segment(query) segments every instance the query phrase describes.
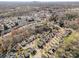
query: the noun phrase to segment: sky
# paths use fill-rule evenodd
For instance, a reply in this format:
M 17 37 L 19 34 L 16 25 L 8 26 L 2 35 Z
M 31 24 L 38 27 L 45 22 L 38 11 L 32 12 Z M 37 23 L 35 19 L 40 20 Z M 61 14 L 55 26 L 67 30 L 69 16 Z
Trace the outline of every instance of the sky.
M 79 1 L 79 0 L 0 0 L 1 1 L 28 1 L 26 2 L 33 1 L 40 1 L 43 2 L 41 1 L 46 2 L 50 1 L 48 2 L 55 1 Z

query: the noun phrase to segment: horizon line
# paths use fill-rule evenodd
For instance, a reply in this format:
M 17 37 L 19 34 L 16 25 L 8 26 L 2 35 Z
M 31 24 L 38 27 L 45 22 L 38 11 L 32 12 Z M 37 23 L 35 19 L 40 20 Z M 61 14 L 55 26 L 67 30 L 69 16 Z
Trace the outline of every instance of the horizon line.
M 0 1 L 1 2 L 79 2 L 79 1 L 19 1 L 21 0 L 17 1 L 18 0 L 14 1 Z

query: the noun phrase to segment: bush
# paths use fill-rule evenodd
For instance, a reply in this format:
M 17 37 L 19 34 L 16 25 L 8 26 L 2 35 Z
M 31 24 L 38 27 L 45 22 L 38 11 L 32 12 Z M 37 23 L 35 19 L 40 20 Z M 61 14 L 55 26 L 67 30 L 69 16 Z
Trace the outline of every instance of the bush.
M 64 17 L 68 20 L 70 20 L 75 18 L 79 15 L 73 14 L 66 14 L 66 17 Z

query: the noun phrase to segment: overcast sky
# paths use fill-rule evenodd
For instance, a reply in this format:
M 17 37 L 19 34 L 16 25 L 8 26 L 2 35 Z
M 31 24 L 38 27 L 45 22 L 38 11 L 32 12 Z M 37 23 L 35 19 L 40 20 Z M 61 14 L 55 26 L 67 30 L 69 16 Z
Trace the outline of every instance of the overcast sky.
M 43 2 L 52 1 L 79 1 L 79 0 L 0 0 L 1 1 L 45 1 Z

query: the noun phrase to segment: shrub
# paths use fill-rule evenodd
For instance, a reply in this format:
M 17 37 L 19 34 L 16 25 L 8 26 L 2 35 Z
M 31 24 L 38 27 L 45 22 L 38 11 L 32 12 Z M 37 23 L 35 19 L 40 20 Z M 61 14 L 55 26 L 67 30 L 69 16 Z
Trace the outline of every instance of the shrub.
M 73 14 L 66 14 L 66 17 L 64 17 L 68 20 L 70 20 L 75 18 L 79 15 Z

